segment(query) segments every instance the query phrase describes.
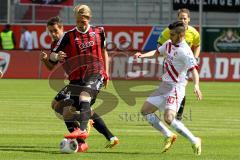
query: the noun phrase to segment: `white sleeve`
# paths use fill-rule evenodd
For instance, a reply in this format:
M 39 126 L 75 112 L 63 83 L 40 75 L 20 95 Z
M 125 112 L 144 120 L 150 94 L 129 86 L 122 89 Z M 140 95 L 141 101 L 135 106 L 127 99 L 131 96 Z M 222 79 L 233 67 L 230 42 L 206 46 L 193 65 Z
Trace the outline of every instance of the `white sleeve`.
M 166 46 L 168 43 L 168 41 L 164 42 L 166 43 L 162 43 L 164 44 L 160 46 L 157 50 L 160 54 L 160 55 L 164 55 L 166 52 Z
M 193 55 L 192 51 L 187 51 L 189 52 L 186 52 L 182 54 L 180 55 L 182 55 L 181 58 L 183 61 L 188 70 L 191 70 L 195 68 L 198 69 L 198 65 L 196 60 Z

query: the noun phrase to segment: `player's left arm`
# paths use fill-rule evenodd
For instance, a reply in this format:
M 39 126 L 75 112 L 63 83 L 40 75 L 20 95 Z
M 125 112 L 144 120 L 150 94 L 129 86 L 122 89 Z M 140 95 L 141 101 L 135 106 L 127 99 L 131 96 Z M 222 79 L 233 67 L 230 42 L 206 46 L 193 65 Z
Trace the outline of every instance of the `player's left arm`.
M 101 41 L 102 55 L 104 63 L 104 67 L 105 71 L 103 77 L 104 75 L 104 84 L 105 88 L 107 87 L 109 80 L 109 58 L 108 53 L 106 47 L 106 41 L 104 29 L 105 28 L 101 27 L 100 26 L 101 32 L 100 31 Z
M 194 92 L 196 95 L 198 100 L 201 100 L 202 98 L 202 94 L 199 86 L 199 82 L 198 65 L 196 59 L 195 59 L 191 50 L 188 51 L 190 52 L 186 52 L 185 50 L 184 54 L 181 55 L 181 57 L 189 71 L 192 73 L 192 77 L 194 84 Z
M 193 68 L 191 72 L 192 72 L 192 74 L 194 85 L 194 92 L 198 100 L 201 100 L 202 99 L 202 95 L 199 85 L 199 76 L 198 72 L 196 68 Z
M 105 73 L 103 74 L 105 74 L 104 76 L 105 80 L 104 78 L 104 83 L 105 89 L 107 87 L 109 80 L 109 60 L 108 53 L 106 49 L 102 49 L 102 53 L 104 62 Z

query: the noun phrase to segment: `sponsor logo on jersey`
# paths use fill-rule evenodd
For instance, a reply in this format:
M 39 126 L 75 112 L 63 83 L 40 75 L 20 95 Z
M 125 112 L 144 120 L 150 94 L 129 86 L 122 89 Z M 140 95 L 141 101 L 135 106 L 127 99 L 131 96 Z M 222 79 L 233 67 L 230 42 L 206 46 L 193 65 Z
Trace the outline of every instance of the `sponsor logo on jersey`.
M 89 41 L 85 43 L 81 43 L 80 41 L 76 41 L 76 42 L 80 49 L 84 49 L 94 46 L 94 41 Z

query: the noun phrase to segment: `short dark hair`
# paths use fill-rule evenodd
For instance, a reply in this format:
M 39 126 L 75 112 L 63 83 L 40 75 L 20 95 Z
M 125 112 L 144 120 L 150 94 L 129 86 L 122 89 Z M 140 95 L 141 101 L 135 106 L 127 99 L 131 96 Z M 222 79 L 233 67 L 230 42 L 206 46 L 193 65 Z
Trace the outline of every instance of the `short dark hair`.
M 62 20 L 61 20 L 59 16 L 55 16 L 57 17 L 53 17 L 48 20 L 47 25 L 48 26 L 52 26 L 56 24 L 60 25 L 58 26 L 63 26 Z
M 171 30 L 176 30 L 176 34 L 177 33 L 185 32 L 185 27 L 183 22 L 181 21 L 177 21 L 172 23 L 167 27 Z
M 6 24 L 5 27 L 6 29 L 10 29 L 11 27 L 11 25 L 10 24 Z

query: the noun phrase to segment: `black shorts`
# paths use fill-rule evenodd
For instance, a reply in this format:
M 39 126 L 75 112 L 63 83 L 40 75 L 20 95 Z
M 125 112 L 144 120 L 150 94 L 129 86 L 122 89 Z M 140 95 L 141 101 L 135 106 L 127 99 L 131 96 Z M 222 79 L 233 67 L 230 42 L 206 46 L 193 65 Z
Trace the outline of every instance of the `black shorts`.
M 82 91 L 84 91 L 90 94 L 91 98 L 91 104 L 92 106 L 95 102 L 98 94 L 103 84 L 103 81 L 104 77 L 102 75 L 98 74 L 99 75 L 94 75 L 86 79 L 82 79 L 70 81 L 69 85 L 67 85 L 62 89 L 59 92 L 55 97 L 54 99 L 57 101 L 59 101 L 63 99 L 70 99 L 74 100 L 74 102 L 73 106 L 77 108 L 79 107 L 79 96 Z

